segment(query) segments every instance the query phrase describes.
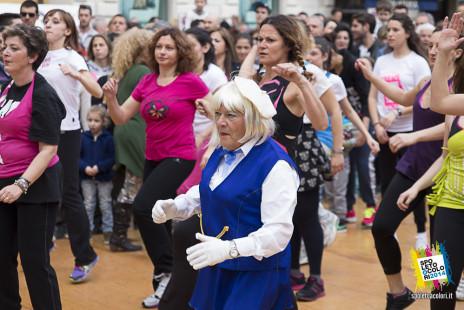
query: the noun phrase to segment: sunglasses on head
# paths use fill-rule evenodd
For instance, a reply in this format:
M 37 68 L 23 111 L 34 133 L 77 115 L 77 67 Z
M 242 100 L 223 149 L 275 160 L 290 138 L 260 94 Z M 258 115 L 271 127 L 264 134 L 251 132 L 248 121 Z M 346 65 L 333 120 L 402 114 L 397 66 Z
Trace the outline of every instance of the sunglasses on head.
M 23 17 L 29 16 L 30 18 L 34 18 L 36 15 L 36 13 L 30 13 L 22 12 L 19 14 Z

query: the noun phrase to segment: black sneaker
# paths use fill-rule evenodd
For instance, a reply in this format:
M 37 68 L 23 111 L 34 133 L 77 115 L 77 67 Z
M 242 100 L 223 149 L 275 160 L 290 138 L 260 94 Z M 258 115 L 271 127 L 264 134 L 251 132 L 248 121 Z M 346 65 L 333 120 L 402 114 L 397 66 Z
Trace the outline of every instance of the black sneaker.
M 321 297 L 325 296 L 325 292 L 322 279 L 321 281 L 317 281 L 314 277 L 310 277 L 304 287 L 298 292 L 296 294 L 297 299 L 301 301 L 313 301 L 320 297 Z
M 404 309 L 410 305 L 416 300 L 412 298 L 412 292 L 406 287 L 405 286 L 406 291 L 404 294 L 394 297 L 392 293 L 387 293 L 387 303 L 386 310 L 399 310 Z
M 291 280 L 291 284 L 292 290 L 301 290 L 304 286 L 306 282 L 304 274 L 302 273 L 301 272 L 299 276 L 295 276 L 295 275 L 291 273 L 290 276 Z

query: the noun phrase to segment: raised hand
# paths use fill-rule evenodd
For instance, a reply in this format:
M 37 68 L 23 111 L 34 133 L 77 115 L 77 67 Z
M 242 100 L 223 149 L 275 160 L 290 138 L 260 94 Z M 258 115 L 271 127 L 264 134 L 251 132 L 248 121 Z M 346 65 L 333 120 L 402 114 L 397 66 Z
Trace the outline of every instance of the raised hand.
M 102 88 L 103 92 L 107 99 L 108 100 L 115 98 L 117 94 L 118 86 L 117 80 L 114 78 L 112 78 L 108 80 Z
M 368 59 L 364 58 L 360 58 L 356 60 L 355 65 L 355 69 L 357 70 L 361 69 L 364 76 L 369 82 L 371 79 L 374 75 L 372 69 L 372 65 L 370 61 Z
M 298 67 L 291 63 L 283 63 L 272 67 L 272 70 L 278 74 L 278 75 L 287 80 L 291 82 L 298 83 L 303 77 L 301 73 L 299 72 Z
M 439 51 L 444 52 L 449 52 L 457 48 L 464 40 L 464 38 L 459 39 L 459 35 L 460 35 L 463 27 L 463 23 L 464 19 L 461 13 L 454 13 L 448 26 L 448 17 L 445 17 L 442 31 L 439 38 L 438 47 Z

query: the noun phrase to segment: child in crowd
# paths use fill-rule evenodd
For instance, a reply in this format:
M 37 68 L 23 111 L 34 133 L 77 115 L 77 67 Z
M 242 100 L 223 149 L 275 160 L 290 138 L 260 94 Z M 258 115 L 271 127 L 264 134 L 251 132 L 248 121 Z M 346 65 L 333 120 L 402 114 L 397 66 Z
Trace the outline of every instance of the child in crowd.
M 184 21 L 183 26 L 182 24 L 180 28 L 186 30 L 192 27 L 191 23 L 196 20 L 204 20 L 209 13 L 204 10 L 204 8 L 207 4 L 207 0 L 195 0 L 195 9 L 190 10 L 186 15 Z
M 115 161 L 114 143 L 111 134 L 104 128 L 107 123 L 106 111 L 104 107 L 96 106 L 92 106 L 88 112 L 87 119 L 89 130 L 82 133 L 82 142 L 79 161 L 79 167 L 81 174 L 81 185 L 84 198 L 84 203 L 89 219 L 91 232 L 94 228 L 94 216 L 96 205 L 97 192 L 98 192 L 99 204 L 102 214 L 104 241 L 105 244 L 109 244 L 109 240 L 112 234 L 113 224 L 111 193 L 113 187 L 112 180 L 113 176 L 112 167 Z
M 376 14 L 375 12 L 376 18 L 376 25 L 374 31 L 374 35 L 377 35 L 378 31 L 382 26 L 387 24 L 388 21 L 392 15 L 392 5 L 390 1 L 384 0 L 379 0 L 376 6 Z

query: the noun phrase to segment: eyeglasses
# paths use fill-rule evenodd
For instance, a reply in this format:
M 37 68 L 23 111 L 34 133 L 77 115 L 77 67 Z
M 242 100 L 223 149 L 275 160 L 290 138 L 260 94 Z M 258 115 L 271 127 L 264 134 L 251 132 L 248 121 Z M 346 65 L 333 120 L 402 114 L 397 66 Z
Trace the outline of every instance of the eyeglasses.
M 22 12 L 19 14 L 23 17 L 29 16 L 30 18 L 34 18 L 36 15 L 36 13 L 30 13 Z

